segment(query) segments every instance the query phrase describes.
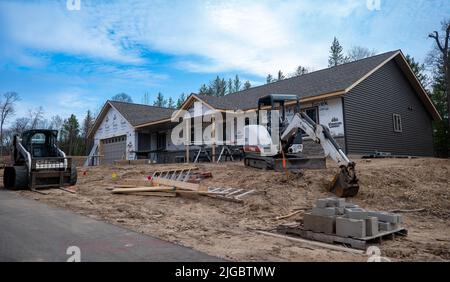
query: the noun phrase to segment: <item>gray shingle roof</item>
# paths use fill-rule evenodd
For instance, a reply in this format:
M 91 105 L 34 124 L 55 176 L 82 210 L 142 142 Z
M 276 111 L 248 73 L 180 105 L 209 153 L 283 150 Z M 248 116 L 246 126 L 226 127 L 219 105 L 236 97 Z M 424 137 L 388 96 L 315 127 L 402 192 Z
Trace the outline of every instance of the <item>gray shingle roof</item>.
M 170 117 L 175 110 L 167 108 L 146 105 L 130 103 L 114 101 L 109 101 L 123 116 L 124 118 L 134 126 L 146 123 L 162 120 Z
M 240 109 L 245 110 L 257 107 L 257 103 L 259 98 L 269 94 L 295 94 L 302 98 L 311 97 L 344 90 L 349 87 L 392 56 L 399 51 L 392 51 L 364 59 L 330 68 L 317 71 L 307 74 L 260 86 L 255 87 L 221 97 L 202 95 L 196 95 L 201 99 L 215 108 L 220 109 L 235 110 Z

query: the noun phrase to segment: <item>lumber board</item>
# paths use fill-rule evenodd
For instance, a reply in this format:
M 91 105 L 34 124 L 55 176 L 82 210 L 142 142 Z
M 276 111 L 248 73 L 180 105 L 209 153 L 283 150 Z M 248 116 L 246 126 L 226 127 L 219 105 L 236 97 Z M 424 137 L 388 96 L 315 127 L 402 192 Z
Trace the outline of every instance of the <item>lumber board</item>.
M 162 186 L 164 187 L 147 187 L 127 188 L 117 188 L 112 190 L 112 193 L 118 194 L 123 193 L 144 192 L 159 192 L 174 191 L 176 190 L 172 187 L 168 187 Z
M 364 254 L 364 251 L 345 247 L 328 244 L 324 243 L 307 240 L 306 239 L 296 238 L 290 236 L 264 231 L 257 230 L 256 232 L 260 234 L 279 238 L 284 239 L 291 241 L 310 245 L 329 249 L 338 251 L 342 251 L 347 252 L 359 254 Z
M 162 185 L 176 187 L 176 188 L 181 189 L 193 191 L 200 191 L 200 185 L 193 183 L 184 182 L 180 181 L 173 180 L 162 178 L 155 177 L 154 179 L 153 177 L 153 181 L 155 184 Z
M 121 184 L 117 184 L 119 185 L 114 185 L 114 188 L 136 188 L 139 186 L 135 185 L 131 185 Z
M 122 183 L 117 183 L 117 185 L 130 185 L 139 186 L 152 187 L 153 185 L 152 181 L 141 179 L 143 180 L 128 179 L 124 179 L 120 182 Z
M 136 192 L 132 193 L 127 193 L 127 195 L 145 196 L 149 196 L 164 197 L 175 197 L 177 196 L 176 193 L 170 192 Z

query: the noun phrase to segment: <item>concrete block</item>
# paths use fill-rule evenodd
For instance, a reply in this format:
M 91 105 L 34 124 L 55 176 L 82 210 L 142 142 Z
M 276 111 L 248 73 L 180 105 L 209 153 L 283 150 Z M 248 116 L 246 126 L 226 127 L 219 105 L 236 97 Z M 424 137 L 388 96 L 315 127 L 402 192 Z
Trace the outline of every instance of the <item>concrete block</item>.
M 395 230 L 399 229 L 401 225 L 398 223 L 390 223 L 390 230 Z
M 346 201 L 345 198 L 337 198 L 336 201 L 336 206 L 340 208 L 345 208 Z
M 320 208 L 314 207 L 311 212 L 313 215 L 326 216 L 335 216 L 336 214 L 336 209 L 334 207 Z
M 344 215 L 345 208 L 343 207 L 337 207 L 335 208 L 336 214 L 337 215 Z
M 368 213 L 366 211 L 352 210 L 348 210 L 347 208 L 346 216 L 349 218 L 353 219 L 357 219 L 366 220 L 368 217 Z
M 346 208 L 359 208 L 359 206 L 355 204 L 346 202 L 344 206 Z
M 330 202 L 326 199 L 319 199 L 316 201 L 316 205 L 314 205 L 318 208 L 326 208 L 328 206 L 328 202 Z
M 379 221 L 378 224 L 379 230 L 380 232 L 391 231 L 392 229 L 391 223 L 387 222 Z
M 328 203 L 327 204 L 328 207 L 345 207 L 345 198 L 330 197 L 325 199 Z
M 384 212 L 373 211 L 369 211 L 368 214 L 368 215 L 372 217 L 376 217 L 381 221 L 392 223 L 401 223 L 402 220 L 400 215 L 392 213 Z
M 366 222 L 366 236 L 373 236 L 378 235 L 379 231 L 379 225 L 378 218 L 376 217 L 369 217 L 365 220 Z
M 310 213 L 305 213 L 303 218 L 303 222 L 305 230 L 308 230 L 321 233 L 331 234 L 335 234 L 335 217 L 331 216 L 324 216 L 314 215 Z
M 366 231 L 365 220 L 352 219 L 348 218 L 341 217 L 337 217 L 336 220 L 336 234 L 339 236 L 346 237 L 361 238 L 366 236 Z

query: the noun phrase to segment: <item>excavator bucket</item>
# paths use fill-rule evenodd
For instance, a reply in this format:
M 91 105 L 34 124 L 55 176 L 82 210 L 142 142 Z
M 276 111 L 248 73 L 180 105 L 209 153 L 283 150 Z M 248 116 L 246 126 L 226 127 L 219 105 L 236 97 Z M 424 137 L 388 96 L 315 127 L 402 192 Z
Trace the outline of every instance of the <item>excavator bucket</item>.
M 359 188 L 358 180 L 355 174 L 354 166 L 353 162 L 347 166 L 341 166 L 340 172 L 335 175 L 329 187 L 329 191 L 333 193 L 339 197 L 352 197 L 357 195 Z

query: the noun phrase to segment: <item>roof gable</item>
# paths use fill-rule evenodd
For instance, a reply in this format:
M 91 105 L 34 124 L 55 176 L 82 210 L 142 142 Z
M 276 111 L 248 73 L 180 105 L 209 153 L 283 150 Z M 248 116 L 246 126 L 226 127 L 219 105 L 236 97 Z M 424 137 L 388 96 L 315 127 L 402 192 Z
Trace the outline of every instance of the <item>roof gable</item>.
M 103 120 L 106 116 L 110 108 L 113 108 L 119 112 L 131 126 L 135 127 L 141 124 L 163 120 L 171 117 L 172 113 L 176 110 L 168 108 L 146 105 L 114 101 L 107 101 L 102 108 L 94 123 L 93 127 L 91 129 L 88 134 L 91 139 L 93 135 L 97 130 Z
M 146 123 L 153 122 L 165 119 L 170 118 L 175 109 L 147 105 L 130 103 L 113 101 L 108 102 L 121 113 L 127 121 L 134 126 Z

